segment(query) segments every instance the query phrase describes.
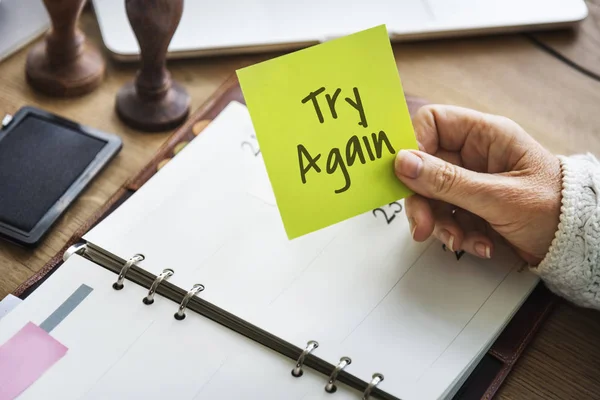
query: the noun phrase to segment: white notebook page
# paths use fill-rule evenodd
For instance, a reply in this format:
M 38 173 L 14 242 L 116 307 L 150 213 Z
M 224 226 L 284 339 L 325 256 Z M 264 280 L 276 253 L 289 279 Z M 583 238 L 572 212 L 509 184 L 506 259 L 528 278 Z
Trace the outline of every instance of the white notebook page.
M 386 377 L 379 387 L 400 398 L 442 398 L 469 366 L 491 343 L 537 282 L 537 278 L 527 272 L 518 272 L 521 263 L 512 252 L 497 249 L 494 259 L 484 261 L 465 255 L 458 261 L 435 241 L 419 244 L 412 241 L 401 202 L 383 207 L 383 212 L 367 213 L 292 241 L 286 237 L 260 153 L 257 157 L 240 143 L 254 134 L 247 110 L 239 103 L 231 103 L 206 130 L 124 204 L 84 238 L 123 258 L 142 252 L 146 257 L 141 266 L 156 275 L 166 267 L 176 270 L 170 281 L 185 289 L 202 282 L 206 287 L 201 297 L 300 347 L 310 339 L 321 343 L 315 354 L 334 365 L 342 355 L 354 360 L 346 370 L 367 382 L 375 371 Z
M 161 399 L 174 398 L 183 400 L 260 398 L 265 399 L 299 399 L 330 400 L 332 396 L 324 390 L 327 378 L 306 368 L 301 380 L 290 375 L 290 360 L 216 323 L 191 312 L 183 321 L 176 321 L 173 316 L 179 305 L 157 294 L 154 304 L 148 306 L 141 302 L 147 290 L 127 280 L 121 292 L 112 288 L 115 274 L 79 256 L 73 256 L 16 309 L 0 321 L 0 346 L 30 321 L 39 326 L 62 302 L 82 284 L 92 287 L 92 291 L 50 334 L 69 349 L 66 354 L 21 395 L 19 399 Z M 360 393 L 339 383 L 335 397 L 341 399 L 356 399 Z

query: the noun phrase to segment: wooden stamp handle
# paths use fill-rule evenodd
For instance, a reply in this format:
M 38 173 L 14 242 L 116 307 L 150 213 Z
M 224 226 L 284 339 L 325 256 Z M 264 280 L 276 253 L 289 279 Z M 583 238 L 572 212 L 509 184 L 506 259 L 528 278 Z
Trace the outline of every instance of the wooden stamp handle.
M 154 99 L 160 98 L 166 94 L 171 86 L 171 77 L 166 68 L 166 56 L 169 45 L 178 26 L 183 12 L 183 0 L 126 0 L 125 4 L 128 17 L 133 30 L 139 44 L 141 56 L 141 66 L 136 77 L 135 84 L 139 96 L 143 98 Z
M 44 38 L 29 50 L 25 66 L 25 70 L 28 83 L 36 90 L 51 96 L 64 97 L 78 96 L 86 94 L 97 88 L 102 82 L 105 70 L 105 63 L 100 52 L 91 44 L 87 41 L 84 33 L 78 29 L 78 22 L 87 0 L 42 0 L 49 15 L 52 26 Z
M 79 56 L 83 50 L 83 45 L 85 40 L 84 36 L 77 27 L 77 22 L 85 4 L 85 0 L 43 0 L 51 20 L 52 24 L 52 28 L 46 37 L 47 47 L 47 55 L 50 63 L 55 64 L 59 64 L 68 62 Z

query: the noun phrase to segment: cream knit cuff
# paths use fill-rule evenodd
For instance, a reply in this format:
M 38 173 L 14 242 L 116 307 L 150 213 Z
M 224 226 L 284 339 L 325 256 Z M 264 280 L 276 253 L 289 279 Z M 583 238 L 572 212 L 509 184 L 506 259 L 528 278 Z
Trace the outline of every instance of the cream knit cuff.
M 600 309 L 600 163 L 592 154 L 567 157 L 560 156 L 563 182 L 561 214 L 557 232 L 547 255 L 539 266 L 530 269 L 540 276 L 550 290 L 580 306 Z

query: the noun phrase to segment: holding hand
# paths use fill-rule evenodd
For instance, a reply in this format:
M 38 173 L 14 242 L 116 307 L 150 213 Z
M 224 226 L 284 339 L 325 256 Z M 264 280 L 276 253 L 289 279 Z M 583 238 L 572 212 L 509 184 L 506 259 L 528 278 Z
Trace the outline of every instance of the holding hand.
M 416 193 L 404 202 L 413 238 L 418 241 L 424 241 L 433 234 L 452 251 L 462 250 L 483 258 L 492 258 L 494 250 L 493 237 L 499 234 L 531 265 L 536 265 L 544 258 L 549 249 L 558 227 L 561 204 L 561 166 L 558 158 L 546 150 L 513 121 L 505 118 L 452 106 L 425 106 L 420 109 L 412 121 L 421 151 L 400 150 L 395 163 L 396 176 Z

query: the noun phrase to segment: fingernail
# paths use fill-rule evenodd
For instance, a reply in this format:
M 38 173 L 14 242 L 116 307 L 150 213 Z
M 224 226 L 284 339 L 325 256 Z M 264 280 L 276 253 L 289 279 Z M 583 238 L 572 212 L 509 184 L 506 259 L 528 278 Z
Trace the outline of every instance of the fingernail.
M 416 230 L 417 228 L 416 222 L 414 218 L 410 218 L 409 221 L 409 225 L 411 233 L 412 238 L 414 239 Z
M 409 151 L 405 150 L 401 150 L 397 155 L 395 162 L 395 168 L 397 173 L 404 176 L 414 179 L 418 177 L 421 171 L 423 166 L 423 162 L 421 158 Z
M 446 244 L 447 248 L 451 251 L 454 252 L 454 236 L 450 234 L 447 230 L 442 230 L 440 233 L 440 238 L 442 242 Z
M 490 259 L 491 257 L 491 251 L 490 246 L 480 242 L 477 242 L 474 246 L 476 252 L 480 257 Z

